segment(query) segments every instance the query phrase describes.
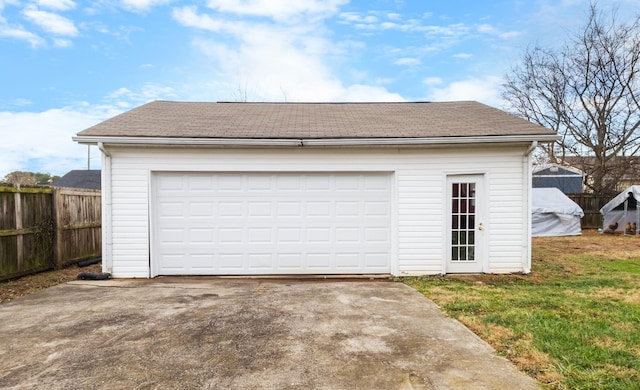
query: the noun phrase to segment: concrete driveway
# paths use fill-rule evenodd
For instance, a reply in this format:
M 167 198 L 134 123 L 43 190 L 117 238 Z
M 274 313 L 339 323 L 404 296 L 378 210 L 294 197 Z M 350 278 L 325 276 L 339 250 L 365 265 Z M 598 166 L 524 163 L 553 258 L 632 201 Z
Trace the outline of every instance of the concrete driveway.
M 435 304 L 402 283 L 370 280 L 294 280 L 191 278 L 140 280 L 79 281 L 57 286 L 0 306 L 0 388 L 91 389 L 390 389 L 536 389 L 536 382 L 521 373 L 458 322 L 444 316 Z

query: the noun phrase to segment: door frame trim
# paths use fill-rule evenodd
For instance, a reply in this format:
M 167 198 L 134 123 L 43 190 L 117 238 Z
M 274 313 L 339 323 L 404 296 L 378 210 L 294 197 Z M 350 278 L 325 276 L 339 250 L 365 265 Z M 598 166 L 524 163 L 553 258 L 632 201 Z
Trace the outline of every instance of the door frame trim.
M 477 193 L 482 197 L 482 206 L 476 214 L 476 223 L 483 223 L 483 233 L 479 234 L 476 229 L 476 238 L 480 237 L 480 243 L 476 247 L 476 253 L 480 253 L 481 257 L 479 261 L 480 267 L 479 273 L 487 273 L 489 269 L 488 262 L 488 245 L 489 231 L 490 227 L 488 217 L 489 213 L 488 180 L 489 173 L 486 171 L 444 171 L 443 210 L 444 217 L 443 232 L 443 245 L 442 276 L 449 272 L 448 267 L 451 254 L 451 239 L 450 235 L 451 229 L 451 221 L 449 180 L 456 177 L 474 177 L 481 183 L 480 190 L 476 189 Z

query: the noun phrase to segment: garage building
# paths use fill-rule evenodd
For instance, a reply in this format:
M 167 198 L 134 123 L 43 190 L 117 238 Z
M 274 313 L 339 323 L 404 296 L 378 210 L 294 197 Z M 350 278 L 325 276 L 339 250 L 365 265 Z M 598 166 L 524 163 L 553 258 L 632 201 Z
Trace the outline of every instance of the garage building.
M 114 277 L 146 278 L 161 275 L 289 275 L 374 274 L 411 275 L 457 273 L 505 273 L 530 271 L 531 201 L 531 152 L 539 142 L 549 142 L 558 138 L 552 131 L 478 102 L 412 103 L 208 103 L 154 101 L 124 113 L 76 134 L 75 142 L 97 145 L 102 153 L 103 227 L 103 269 Z

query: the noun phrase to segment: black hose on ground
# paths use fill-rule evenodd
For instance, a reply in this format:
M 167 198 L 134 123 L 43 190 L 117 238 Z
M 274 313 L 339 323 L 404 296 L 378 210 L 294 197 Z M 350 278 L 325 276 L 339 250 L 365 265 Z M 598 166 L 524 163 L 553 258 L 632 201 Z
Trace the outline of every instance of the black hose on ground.
M 77 279 L 84 280 L 106 280 L 111 278 L 111 274 L 109 273 L 96 274 L 87 272 L 83 272 L 79 274 L 78 273 Z

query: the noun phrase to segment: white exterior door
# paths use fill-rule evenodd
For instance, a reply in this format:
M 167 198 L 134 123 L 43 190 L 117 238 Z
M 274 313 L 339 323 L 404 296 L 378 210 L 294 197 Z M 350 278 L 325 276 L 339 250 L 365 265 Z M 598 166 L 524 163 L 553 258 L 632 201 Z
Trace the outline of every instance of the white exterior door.
M 484 268 L 483 254 L 484 226 L 483 217 L 484 219 L 485 200 L 483 196 L 483 175 L 466 175 L 464 176 L 449 176 L 447 180 L 448 226 L 447 238 L 449 247 L 446 268 L 446 273 L 476 273 L 483 272 Z
M 387 173 L 179 173 L 162 172 L 153 174 L 152 193 L 152 240 L 151 263 L 152 275 L 318 274 L 390 273 L 391 223 L 391 175 Z

